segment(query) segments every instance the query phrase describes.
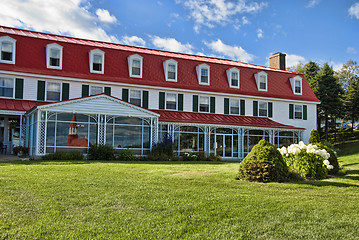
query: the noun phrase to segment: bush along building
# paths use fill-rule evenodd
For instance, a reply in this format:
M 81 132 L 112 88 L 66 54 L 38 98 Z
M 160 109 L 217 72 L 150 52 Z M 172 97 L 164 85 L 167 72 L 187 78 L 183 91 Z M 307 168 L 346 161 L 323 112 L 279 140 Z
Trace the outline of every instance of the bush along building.
M 308 142 L 311 130 L 316 127 L 316 107 L 319 102 L 302 74 L 285 70 L 285 54 L 277 53 L 270 57 L 270 68 L 229 60 L 162 51 L 55 35 L 4 27 L 0 27 L 0 44 L 1 48 L 0 71 L 0 111 L 1 123 L 0 140 L 6 148 L 7 154 L 11 152 L 13 146 L 27 146 L 31 156 L 39 156 L 56 151 L 78 150 L 86 152 L 91 145 L 100 144 L 110 145 L 119 150 L 130 148 L 138 155 L 147 155 L 153 146 L 169 136 L 173 139 L 175 152 L 180 155 L 186 152 L 199 151 L 218 154 L 224 158 L 235 159 L 242 159 L 260 139 L 265 139 L 279 147 L 302 141 Z

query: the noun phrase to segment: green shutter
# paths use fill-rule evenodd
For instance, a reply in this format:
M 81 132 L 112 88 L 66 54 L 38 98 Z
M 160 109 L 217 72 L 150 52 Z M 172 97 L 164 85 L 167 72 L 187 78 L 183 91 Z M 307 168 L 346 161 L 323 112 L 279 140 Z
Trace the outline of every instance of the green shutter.
M 193 112 L 198 112 L 198 95 L 193 95 Z
M 111 87 L 104 87 L 104 93 L 110 96 L 111 96 Z
M 303 105 L 303 120 L 307 120 L 307 105 Z
M 144 90 L 142 93 L 143 100 L 142 103 L 142 107 L 144 108 L 148 108 L 149 94 L 149 92 Z
M 215 101 L 215 97 L 210 97 L 210 113 L 215 113 L 215 103 L 216 105 Z
M 62 101 L 70 99 L 69 98 L 69 83 L 62 83 Z
M 45 99 L 45 81 L 38 80 L 40 81 L 38 81 L 37 96 L 37 100 L 44 101 Z
M 240 100 L 240 115 L 245 116 L 245 100 Z
M 89 85 L 82 85 L 82 97 L 90 96 L 89 95 Z
M 183 94 L 178 94 L 178 111 L 183 111 Z
M 19 78 L 16 78 L 15 85 L 15 98 L 18 99 L 23 99 L 23 84 L 24 80 Z
M 229 98 L 224 98 L 224 114 L 229 114 Z
M 165 109 L 165 92 L 159 92 L 159 109 Z
M 258 101 L 253 101 L 253 116 L 258 116 Z
M 129 89 L 128 91 L 128 89 L 124 89 L 123 87 L 122 92 L 122 100 L 128 102 Z
M 294 119 L 294 105 L 293 104 L 289 104 L 289 119 Z
M 271 118 L 273 117 L 273 103 L 272 102 L 268 102 L 268 117 Z

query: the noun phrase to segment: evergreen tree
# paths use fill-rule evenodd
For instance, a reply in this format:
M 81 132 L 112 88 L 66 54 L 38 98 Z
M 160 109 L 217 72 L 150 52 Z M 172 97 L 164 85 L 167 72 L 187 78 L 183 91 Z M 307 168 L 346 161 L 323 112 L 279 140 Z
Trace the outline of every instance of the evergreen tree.
M 318 90 L 318 85 L 317 76 L 320 69 L 319 65 L 315 62 L 311 61 L 304 65 L 304 76 L 313 90 L 313 91 L 317 96 Z

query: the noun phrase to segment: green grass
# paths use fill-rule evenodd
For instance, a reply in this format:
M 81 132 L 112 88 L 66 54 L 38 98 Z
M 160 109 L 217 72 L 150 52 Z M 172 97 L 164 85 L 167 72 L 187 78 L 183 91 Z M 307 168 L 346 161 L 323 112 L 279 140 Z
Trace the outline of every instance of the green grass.
M 18 162 L 0 163 L 0 239 L 358 239 L 359 213 L 359 153 L 339 158 L 348 175 L 317 181 L 308 181 L 297 183 L 254 183 L 235 180 L 239 163 L 154 163 L 144 162 L 130 163 L 93 161 L 73 162 Z

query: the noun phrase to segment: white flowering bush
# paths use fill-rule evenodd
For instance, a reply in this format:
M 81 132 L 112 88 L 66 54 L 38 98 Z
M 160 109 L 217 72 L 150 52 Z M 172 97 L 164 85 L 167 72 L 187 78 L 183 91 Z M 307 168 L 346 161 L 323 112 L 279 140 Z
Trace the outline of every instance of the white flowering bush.
M 297 144 L 293 144 L 287 147 L 283 147 L 278 149 L 282 155 L 284 160 L 287 164 L 289 168 L 293 170 L 299 174 L 303 177 L 308 177 L 321 179 L 326 177 L 329 169 L 330 170 L 334 168 L 329 162 L 330 154 L 324 149 L 320 149 L 317 145 L 311 144 L 306 145 L 302 141 Z

